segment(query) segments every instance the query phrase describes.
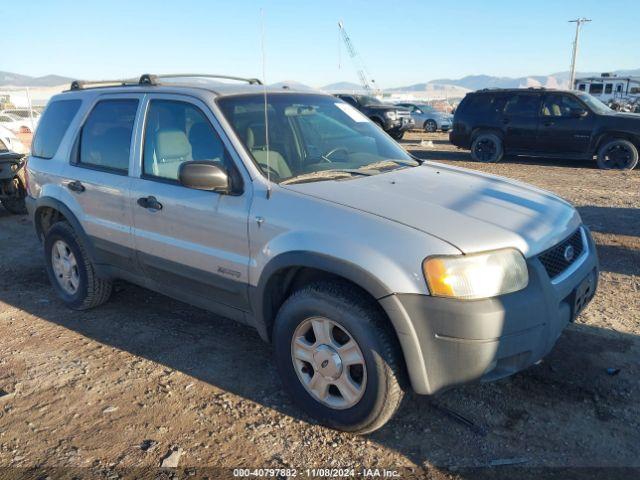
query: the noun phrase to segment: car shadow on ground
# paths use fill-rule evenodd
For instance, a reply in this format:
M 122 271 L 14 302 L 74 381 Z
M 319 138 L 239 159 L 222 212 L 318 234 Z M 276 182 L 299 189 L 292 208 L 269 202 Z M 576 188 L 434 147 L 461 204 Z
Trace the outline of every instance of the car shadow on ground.
M 640 208 L 620 207 L 608 207 L 588 205 L 576 207 L 585 223 L 587 223 L 592 231 L 608 234 L 640 237 Z M 611 221 L 615 218 L 615 222 Z
M 445 469 L 452 468 L 463 478 L 476 478 L 479 472 L 465 473 L 465 467 L 480 467 L 513 462 L 538 465 L 542 462 L 602 464 L 612 460 L 619 462 L 640 458 L 640 444 L 637 440 L 638 405 L 639 341 L 635 336 L 575 323 L 567 329 L 545 361 L 511 377 L 494 383 L 466 385 L 432 397 L 409 394 L 397 416 L 384 428 L 369 435 L 370 440 L 400 453 L 417 465 L 435 465 Z M 70 311 L 57 299 L 47 282 L 37 242 L 30 238 L 35 253 L 31 258 L 12 259 L 13 278 L 0 280 L 0 301 L 110 347 L 142 357 L 292 417 L 313 423 L 297 409 L 282 390 L 272 360 L 272 350 L 252 329 L 133 285 L 121 283 L 111 301 L 97 309 L 81 312 Z M 577 442 L 583 454 L 578 458 L 567 459 L 562 447 Z M 623 435 L 630 451 L 620 453 L 619 442 L 603 443 L 602 437 Z M 549 443 L 559 451 L 549 454 Z M 621 370 L 613 374 L 606 369 L 613 367 Z

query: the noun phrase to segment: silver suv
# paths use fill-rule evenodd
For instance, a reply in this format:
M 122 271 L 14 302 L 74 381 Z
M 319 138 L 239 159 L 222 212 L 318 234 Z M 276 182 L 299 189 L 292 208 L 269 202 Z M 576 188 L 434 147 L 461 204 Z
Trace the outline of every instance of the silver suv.
M 263 87 L 257 79 L 235 84 L 208 79 L 143 75 L 140 80 L 97 85 L 75 81 L 70 90 L 52 98 L 41 119 L 27 167 L 28 208 L 45 253 L 46 268 L 55 291 L 71 309 L 88 309 L 108 300 L 114 279 L 123 279 L 253 326 L 272 347 L 283 384 L 302 409 L 326 425 L 349 431 L 370 432 L 382 426 L 395 413 L 409 384 L 418 394 L 432 394 L 465 382 L 502 378 L 534 364 L 550 351 L 564 327 L 574 319 L 596 292 L 599 265 L 591 235 L 572 206 L 550 193 L 507 179 L 415 159 L 354 107 L 326 94 Z

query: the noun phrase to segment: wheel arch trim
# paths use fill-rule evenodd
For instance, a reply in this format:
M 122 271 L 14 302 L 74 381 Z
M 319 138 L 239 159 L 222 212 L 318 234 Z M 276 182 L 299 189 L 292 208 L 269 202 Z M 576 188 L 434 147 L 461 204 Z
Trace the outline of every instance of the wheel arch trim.
M 70 224 L 82 242 L 96 270 L 99 270 L 99 267 L 94 260 L 97 258 L 95 249 L 93 244 L 86 233 L 80 222 L 70 208 L 66 206 L 63 202 L 52 197 L 45 196 L 35 199 L 31 198 L 29 202 L 31 204 L 29 210 L 33 212 L 31 215 L 38 239 L 44 240 L 44 234 L 39 219 L 40 212 L 45 208 L 51 208 L 60 212 Z

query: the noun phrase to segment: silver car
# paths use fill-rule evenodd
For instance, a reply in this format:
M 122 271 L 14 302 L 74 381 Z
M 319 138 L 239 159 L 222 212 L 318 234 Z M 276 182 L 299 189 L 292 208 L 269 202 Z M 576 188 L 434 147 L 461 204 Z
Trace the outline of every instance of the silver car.
M 435 132 L 439 130 L 443 132 L 447 132 L 451 128 L 453 120 L 453 116 L 448 113 L 439 111 L 427 104 L 405 103 L 397 103 L 396 105 L 410 109 L 411 116 L 414 121 L 416 129 L 421 129 L 427 132 Z
M 109 300 L 114 279 L 126 280 L 252 326 L 271 344 L 283 385 L 302 409 L 324 424 L 347 431 L 370 432 L 383 426 L 398 408 L 408 387 L 420 394 L 433 394 L 463 383 L 498 379 L 533 365 L 551 350 L 565 326 L 574 320 L 596 292 L 599 266 L 592 237 L 574 207 L 552 194 L 518 182 L 413 158 L 358 110 L 340 100 L 325 94 L 263 87 L 256 79 L 237 84 L 208 83 L 205 76 L 170 79 L 145 74 L 140 80 L 97 84 L 75 81 L 70 90 L 52 98 L 41 119 L 28 162 L 28 209 L 43 247 L 47 274 L 59 298 L 72 309 L 93 308 Z

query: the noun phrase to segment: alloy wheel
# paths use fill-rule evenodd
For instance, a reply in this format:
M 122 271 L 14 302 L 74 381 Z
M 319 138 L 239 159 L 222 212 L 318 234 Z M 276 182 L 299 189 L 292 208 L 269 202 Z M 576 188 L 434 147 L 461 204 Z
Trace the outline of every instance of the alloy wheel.
M 330 319 L 322 317 L 315 317 L 304 320 L 295 330 L 291 344 L 291 356 L 297 376 L 309 394 L 319 402 L 333 409 L 347 409 L 357 404 L 365 393 L 367 374 L 364 355 L 352 335 L 343 327 Z
M 605 150 L 603 157 L 603 162 L 609 169 L 626 169 L 633 160 L 633 153 L 629 147 L 621 143 L 615 143 Z
M 61 240 L 57 240 L 52 246 L 51 255 L 52 267 L 56 280 L 61 288 L 68 294 L 73 295 L 77 292 L 80 284 L 80 278 L 77 260 L 67 243 Z
M 485 162 L 489 162 L 494 158 L 497 151 L 497 148 L 493 140 L 487 139 L 482 139 L 477 142 L 475 146 L 475 154 L 481 161 Z

